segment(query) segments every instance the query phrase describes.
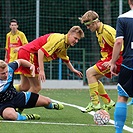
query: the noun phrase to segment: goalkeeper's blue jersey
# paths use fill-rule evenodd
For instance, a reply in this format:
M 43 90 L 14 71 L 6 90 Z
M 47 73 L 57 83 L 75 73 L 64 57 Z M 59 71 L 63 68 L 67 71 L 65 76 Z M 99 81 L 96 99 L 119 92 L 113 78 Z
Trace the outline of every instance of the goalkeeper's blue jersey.
M 116 38 L 123 38 L 124 42 L 123 60 L 123 61 L 122 65 L 127 67 L 128 68 L 133 70 L 133 10 L 131 10 L 119 16 L 117 20 L 116 31 Z
M 14 71 L 18 68 L 18 64 L 15 60 L 14 62 L 8 64 L 8 75 L 7 80 L 0 80 L 0 103 L 1 103 L 12 100 L 13 98 L 17 93 L 17 92 L 13 85 L 14 73 Z

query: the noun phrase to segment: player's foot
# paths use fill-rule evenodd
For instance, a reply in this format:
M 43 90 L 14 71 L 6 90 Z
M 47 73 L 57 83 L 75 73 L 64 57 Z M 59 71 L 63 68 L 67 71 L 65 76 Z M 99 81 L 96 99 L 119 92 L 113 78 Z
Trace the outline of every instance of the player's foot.
M 64 107 L 64 105 L 60 103 L 53 103 L 54 109 L 58 110 L 62 110 Z
M 81 110 L 81 112 L 85 113 L 93 111 L 96 111 L 101 109 L 100 103 L 96 104 L 98 105 L 93 105 L 91 101 L 86 108 L 84 109 L 86 110 Z
M 40 119 L 40 115 L 36 114 L 22 114 L 25 115 L 27 118 L 27 120 L 39 120 Z
M 131 101 L 126 104 L 128 105 L 133 105 L 133 99 L 131 99 Z
M 102 109 L 107 111 L 107 112 L 116 105 L 115 104 L 115 103 L 112 99 L 109 104 L 104 104 L 102 107 Z

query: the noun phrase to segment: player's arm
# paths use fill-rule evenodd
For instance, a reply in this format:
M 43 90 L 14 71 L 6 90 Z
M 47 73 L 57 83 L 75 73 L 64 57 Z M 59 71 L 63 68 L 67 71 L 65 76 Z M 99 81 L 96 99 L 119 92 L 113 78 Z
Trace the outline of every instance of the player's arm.
M 123 43 L 123 38 L 117 38 L 115 43 L 114 46 L 112 56 L 111 62 L 111 66 L 110 70 L 112 74 L 113 75 L 117 76 L 116 71 L 116 65 L 115 64 L 120 54 Z
M 24 46 L 20 46 L 14 49 L 14 53 L 18 52 L 20 49 L 21 48 Z
M 5 57 L 4 61 L 7 63 L 8 63 L 7 52 L 7 50 L 5 50 Z
M 40 81 L 44 82 L 46 78 L 45 76 L 44 67 L 44 62 L 43 61 L 44 57 L 44 53 L 40 48 L 38 51 L 38 57 L 39 71 L 39 78 L 38 76 L 39 80 L 42 80 Z
M 83 77 L 83 74 L 79 71 L 75 69 L 72 65 L 70 61 L 69 62 L 65 62 L 66 66 L 74 73 L 81 78 Z
M 34 78 L 35 76 L 35 66 L 26 60 L 22 59 L 17 59 L 19 60 L 15 60 L 18 62 L 19 66 L 17 67 L 21 66 L 25 67 L 29 67 L 29 69 L 33 72 L 31 74 Z
M 44 56 L 49 57 L 58 49 L 59 45 L 59 43 L 57 44 L 57 43 L 60 38 L 56 38 L 58 37 L 54 35 L 54 34 L 50 35 L 52 36 L 51 39 L 50 39 L 45 43 L 46 44 L 42 46 L 38 51 L 38 57 L 39 71 L 39 78 L 38 76 L 39 80 L 41 80 L 43 82 L 46 80 L 44 68 L 44 64 L 43 59 L 44 61 Z M 55 45 L 56 43 L 57 45 Z

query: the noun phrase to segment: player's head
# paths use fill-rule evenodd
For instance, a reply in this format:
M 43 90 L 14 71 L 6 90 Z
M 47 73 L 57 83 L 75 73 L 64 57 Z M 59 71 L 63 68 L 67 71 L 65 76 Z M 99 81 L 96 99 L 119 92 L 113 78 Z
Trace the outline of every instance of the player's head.
M 12 32 L 16 32 L 18 28 L 18 23 L 16 19 L 11 19 L 10 24 L 9 26 Z
M 72 46 L 73 46 L 77 43 L 78 43 L 79 40 L 84 37 L 84 33 L 82 29 L 81 30 L 80 26 L 73 26 L 68 32 L 67 37 L 68 35 L 68 43 Z
M 18 24 L 17 20 L 15 19 L 11 19 L 10 22 L 10 24 L 13 22 L 17 24 Z
M 82 23 L 89 29 L 93 32 L 97 30 L 98 26 L 97 23 L 100 22 L 99 17 L 99 15 L 94 11 L 90 10 L 88 11 L 81 17 L 79 17 L 79 19 L 81 22 Z
M 6 80 L 7 79 L 8 71 L 7 63 L 2 60 L 0 60 L 0 80 Z
M 128 5 L 129 3 L 130 8 L 133 8 L 133 0 L 128 0 Z

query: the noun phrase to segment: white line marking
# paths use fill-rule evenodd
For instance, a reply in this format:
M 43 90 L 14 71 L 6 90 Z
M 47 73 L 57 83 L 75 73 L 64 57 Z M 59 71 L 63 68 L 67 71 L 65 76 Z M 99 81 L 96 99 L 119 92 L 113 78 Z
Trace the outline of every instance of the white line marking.
M 33 121 L 6 121 L 6 120 L 1 120 L 0 122 L 2 122 L 2 123 L 23 123 L 23 124 L 47 124 L 47 125 L 66 125 L 66 126 L 99 126 L 95 124 L 80 124 L 80 123 L 55 123 L 55 122 L 33 122 Z M 113 125 L 103 125 L 103 126 L 113 126 Z M 99 125 L 100 126 L 100 125 Z
M 73 123 L 61 123 L 47 122 L 39 122 L 25 121 L 11 121 L 1 120 L 0 122 L 5 123 L 26 123 L 31 124 L 29 123 L 38 124 L 47 124 L 51 125 L 49 124 L 56 125 L 62 125 L 77 126 L 99 126 L 95 124 L 87 124 Z M 54 102 L 59 102 L 65 105 L 70 106 L 76 108 L 80 110 L 85 110 L 85 108 L 83 107 L 72 104 L 70 104 L 62 102 L 55 100 L 51 100 Z M 129 126 L 124 125 L 124 128 L 123 129 L 132 133 L 133 133 L 133 128 L 127 127 Z M 104 126 L 114 126 L 114 120 L 112 120 L 110 119 L 109 123 L 113 124 L 111 125 L 101 125 Z M 91 115 L 93 116 L 95 112 L 93 111 L 87 113 Z
M 53 102 L 59 102 L 65 105 L 69 106 L 74 107 L 81 110 L 85 110 L 85 108 L 80 106 L 75 105 L 66 103 L 64 102 L 62 102 L 55 100 L 52 99 Z M 133 133 L 133 128 L 127 127 L 129 126 L 124 125 L 123 129 L 132 133 Z M 95 112 L 93 111 L 87 113 L 91 115 L 93 116 Z M 109 123 L 113 124 L 114 127 L 114 120 L 112 120 L 110 119 Z

